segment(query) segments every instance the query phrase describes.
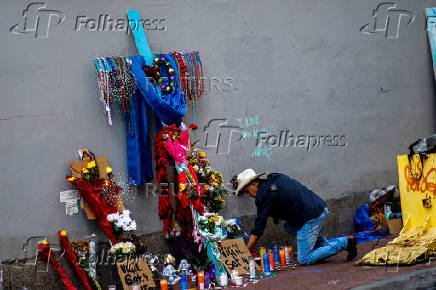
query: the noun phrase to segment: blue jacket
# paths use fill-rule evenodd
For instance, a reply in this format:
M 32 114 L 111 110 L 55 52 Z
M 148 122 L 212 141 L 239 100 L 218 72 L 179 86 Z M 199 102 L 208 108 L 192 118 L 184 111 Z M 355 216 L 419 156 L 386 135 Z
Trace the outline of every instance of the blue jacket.
M 265 178 L 259 178 L 259 182 L 258 191 L 255 199 L 255 203 L 257 207 L 257 216 L 255 222 L 255 227 L 251 234 L 258 236 L 262 235 L 266 226 L 268 217 L 271 217 L 278 220 L 282 220 L 286 221 L 285 226 L 285 230 L 290 233 L 294 233 L 300 229 L 305 223 L 320 216 L 327 204 L 317 195 L 307 187 L 295 180 L 283 174 L 277 173 L 270 173 L 270 182 Z M 271 187 L 274 183 L 277 188 L 274 193 Z

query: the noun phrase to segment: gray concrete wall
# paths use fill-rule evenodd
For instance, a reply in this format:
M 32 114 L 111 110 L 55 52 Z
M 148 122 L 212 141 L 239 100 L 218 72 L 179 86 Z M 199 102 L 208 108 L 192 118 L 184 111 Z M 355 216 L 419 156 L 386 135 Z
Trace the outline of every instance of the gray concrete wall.
M 368 191 L 374 187 L 397 182 L 395 154 L 406 152 L 407 145 L 417 138 L 432 134 L 434 127 L 434 78 L 425 25 L 424 8 L 432 5 L 431 1 L 397 1 L 397 9 L 412 11 L 416 18 L 408 26 L 406 17 L 400 19 L 398 38 L 387 38 L 384 33 L 364 34 L 359 29 L 370 21 L 379 1 L 318 0 L 264 1 L 258 0 L 214 1 L 84 1 L 47 1 L 45 9 L 58 10 L 66 19 L 56 26 L 57 17 L 53 16 L 47 38 L 35 38 L 35 32 L 17 34 L 9 31 L 11 27 L 23 21 L 22 13 L 30 1 L 3 1 L 0 16 L 1 61 L 0 84 L 2 95 L 0 110 L 0 259 L 21 256 L 21 246 L 29 236 L 54 235 L 58 229 L 67 229 L 74 239 L 92 232 L 99 232 L 97 225 L 87 221 L 83 215 L 66 216 L 64 205 L 59 203 L 59 191 L 71 188 L 64 180 L 68 161 L 76 158 L 77 149 L 84 145 L 99 155 L 107 155 L 114 170 L 126 173 L 124 124 L 117 117 L 112 128 L 108 127 L 97 97 L 95 71 L 91 60 L 98 56 L 137 54 L 132 37 L 123 32 L 75 30 L 77 16 L 98 19 L 98 15 L 107 14 L 116 19 L 124 18 L 127 9 L 137 9 L 143 18 L 163 20 L 164 30 L 153 30 L 146 32 L 153 51 L 196 49 L 200 50 L 206 74 L 212 84 L 198 106 L 196 117 L 200 128 L 199 145 L 209 144 L 207 152 L 215 168 L 222 171 L 226 179 L 248 167 L 260 171 L 275 171 L 289 174 L 306 184 L 326 199 L 337 198 L 352 193 Z M 347 146 L 287 147 L 254 148 L 253 129 L 279 135 L 281 131 L 291 131 L 293 135 L 342 136 Z M 142 234 L 157 232 L 162 228 L 157 213 L 157 198 L 140 195 L 126 205 L 133 211 Z M 229 198 L 225 217 L 249 215 L 255 212 L 252 200 Z M 227 119 L 227 126 L 243 127 L 230 137 L 228 128 L 211 123 L 204 135 L 204 128 L 214 119 Z M 217 151 L 212 140 L 220 131 L 222 138 Z M 398 24 L 393 19 L 389 25 L 389 31 Z M 237 141 L 237 134 L 245 134 L 242 140 Z M 41 11 L 41 22 L 48 13 Z M 379 19 L 385 19 L 383 12 Z

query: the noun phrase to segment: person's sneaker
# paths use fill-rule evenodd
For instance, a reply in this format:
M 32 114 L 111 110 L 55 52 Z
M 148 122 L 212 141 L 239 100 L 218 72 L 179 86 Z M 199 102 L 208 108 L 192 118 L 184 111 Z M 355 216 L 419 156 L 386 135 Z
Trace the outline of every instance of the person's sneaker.
M 356 244 L 357 246 L 357 241 L 355 237 L 353 236 L 348 236 L 347 239 L 347 247 L 346 249 L 348 253 L 347 260 L 348 261 L 350 261 L 354 259 L 357 255 L 357 249 Z

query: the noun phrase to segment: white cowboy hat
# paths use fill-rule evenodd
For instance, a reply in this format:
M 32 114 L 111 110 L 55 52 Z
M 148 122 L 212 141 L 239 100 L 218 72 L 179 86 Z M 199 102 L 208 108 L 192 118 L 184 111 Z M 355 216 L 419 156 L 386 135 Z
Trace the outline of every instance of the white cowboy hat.
M 237 175 L 237 180 L 238 186 L 235 192 L 236 197 L 242 189 L 252 181 L 262 175 L 263 174 L 256 174 L 254 170 L 250 168 L 243 171 Z

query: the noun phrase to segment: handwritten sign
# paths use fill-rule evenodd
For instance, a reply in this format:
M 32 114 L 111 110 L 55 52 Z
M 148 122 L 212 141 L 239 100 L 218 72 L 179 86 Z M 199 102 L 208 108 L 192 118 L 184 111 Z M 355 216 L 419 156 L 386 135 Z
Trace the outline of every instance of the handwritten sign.
M 242 238 L 236 239 L 231 239 L 221 242 L 220 252 L 221 254 L 221 259 L 226 269 L 230 274 L 232 270 L 237 270 L 240 275 L 244 274 L 249 273 L 249 263 L 251 255 Z M 260 271 L 260 267 L 256 264 L 256 271 Z
M 146 262 L 145 258 L 138 258 L 124 261 L 116 264 L 117 265 L 118 273 L 123 285 L 123 289 L 127 290 L 131 288 L 134 283 L 138 284 L 140 289 L 146 289 L 156 287 L 152 275 L 152 273 Z

